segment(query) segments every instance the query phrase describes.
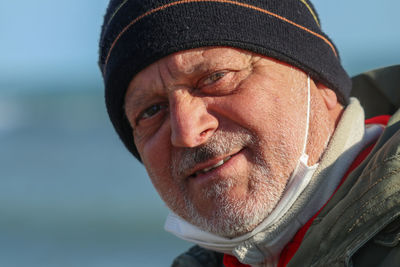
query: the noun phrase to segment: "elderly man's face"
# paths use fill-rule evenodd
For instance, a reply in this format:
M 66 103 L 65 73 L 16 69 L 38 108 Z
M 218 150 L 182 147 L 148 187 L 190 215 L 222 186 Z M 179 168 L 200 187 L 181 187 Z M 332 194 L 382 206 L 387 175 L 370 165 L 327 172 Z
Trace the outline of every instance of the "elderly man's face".
M 189 222 L 211 232 L 222 236 L 233 237 L 254 229 L 273 209 L 281 197 L 287 182 L 296 165 L 303 146 L 306 125 L 307 103 L 307 77 L 303 72 L 275 60 L 240 50 L 227 48 L 204 48 L 180 52 L 164 58 L 151 65 L 135 76 L 130 85 L 125 100 L 125 110 L 133 129 L 134 140 L 144 164 L 155 187 L 170 209 Z M 326 129 L 320 139 L 326 142 L 327 134 L 332 129 Z M 313 82 L 312 95 L 317 90 Z

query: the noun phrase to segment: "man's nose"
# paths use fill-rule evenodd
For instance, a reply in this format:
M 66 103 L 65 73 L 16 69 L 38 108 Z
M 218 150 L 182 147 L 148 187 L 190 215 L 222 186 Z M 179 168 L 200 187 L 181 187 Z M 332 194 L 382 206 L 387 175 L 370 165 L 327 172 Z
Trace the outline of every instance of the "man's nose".
M 179 90 L 173 94 L 170 100 L 171 137 L 172 145 L 178 147 L 195 147 L 204 144 L 211 137 L 218 127 L 218 119 L 208 112 L 207 104 L 205 102 L 202 98 L 193 96 L 188 91 Z

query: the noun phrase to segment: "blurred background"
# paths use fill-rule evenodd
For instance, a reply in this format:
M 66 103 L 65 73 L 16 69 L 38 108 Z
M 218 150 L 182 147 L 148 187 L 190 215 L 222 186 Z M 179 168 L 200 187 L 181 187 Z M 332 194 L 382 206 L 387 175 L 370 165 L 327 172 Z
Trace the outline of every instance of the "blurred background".
M 191 245 L 163 231 L 163 223 L 168 211 L 153 188 L 143 168 L 123 147 L 108 120 L 104 105 L 102 80 L 97 65 L 97 47 L 103 15 L 107 5 L 107 0 L 76 0 L 62 1 L 36 0 L 0 1 L 0 266 L 13 267 L 32 266 L 169 266 L 173 258 Z M 400 0 L 374 0 L 332 1 L 314 0 L 314 4 L 319 12 L 323 28 L 338 46 L 345 69 L 352 75 L 385 65 L 400 64 L 400 41 L 398 13 L 400 9 Z

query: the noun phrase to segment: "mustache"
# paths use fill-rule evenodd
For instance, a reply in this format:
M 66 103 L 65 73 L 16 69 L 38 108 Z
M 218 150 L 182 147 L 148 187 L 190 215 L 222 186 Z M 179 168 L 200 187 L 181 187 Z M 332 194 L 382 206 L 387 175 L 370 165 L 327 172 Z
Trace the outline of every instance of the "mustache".
M 193 174 L 192 171 L 195 167 L 197 165 L 212 159 L 229 154 L 233 151 L 237 151 L 245 147 L 256 143 L 256 139 L 252 134 L 245 130 L 234 131 L 223 131 L 219 130 L 212 135 L 206 143 L 200 146 L 192 148 L 183 148 L 176 153 L 172 160 L 172 164 L 171 168 L 173 177 L 180 177 L 185 178 Z

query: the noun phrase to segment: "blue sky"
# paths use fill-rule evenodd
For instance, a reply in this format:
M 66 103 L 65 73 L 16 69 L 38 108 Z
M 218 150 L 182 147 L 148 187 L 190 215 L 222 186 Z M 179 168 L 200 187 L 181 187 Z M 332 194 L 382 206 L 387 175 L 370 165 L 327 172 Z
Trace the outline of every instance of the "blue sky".
M 0 33 L 2 42 L 0 44 L 2 55 L 0 55 L 0 79 L 13 79 L 18 77 L 40 81 L 48 79 L 64 79 L 66 75 L 71 79 L 83 79 L 86 75 L 91 79 L 100 77 L 97 68 L 97 46 L 102 19 L 107 4 L 107 0 L 74 0 L 62 1 L 40 0 L 33 1 L 27 0 L 19 1 L 2 1 L 0 5 Z
M 15 84 L 21 81 L 41 82 L 48 80 L 100 80 L 100 76 L 97 66 L 97 44 L 103 15 L 107 4 L 107 0 L 74 0 L 62 1 L 40 0 L 22 0 L 18 1 L 1 1 L 0 6 L 0 34 L 1 38 L 0 47 L 2 52 L 0 56 L 0 82 L 11 81 Z M 383 0 L 379 1 L 365 0 L 339 0 L 335 1 L 317 0 L 313 2 L 317 9 L 321 19 L 323 28 L 339 48 L 345 68 L 352 74 L 385 65 L 400 63 L 400 54 L 397 50 L 400 46 L 400 39 L 398 17 L 398 10 L 400 10 L 400 0 Z

